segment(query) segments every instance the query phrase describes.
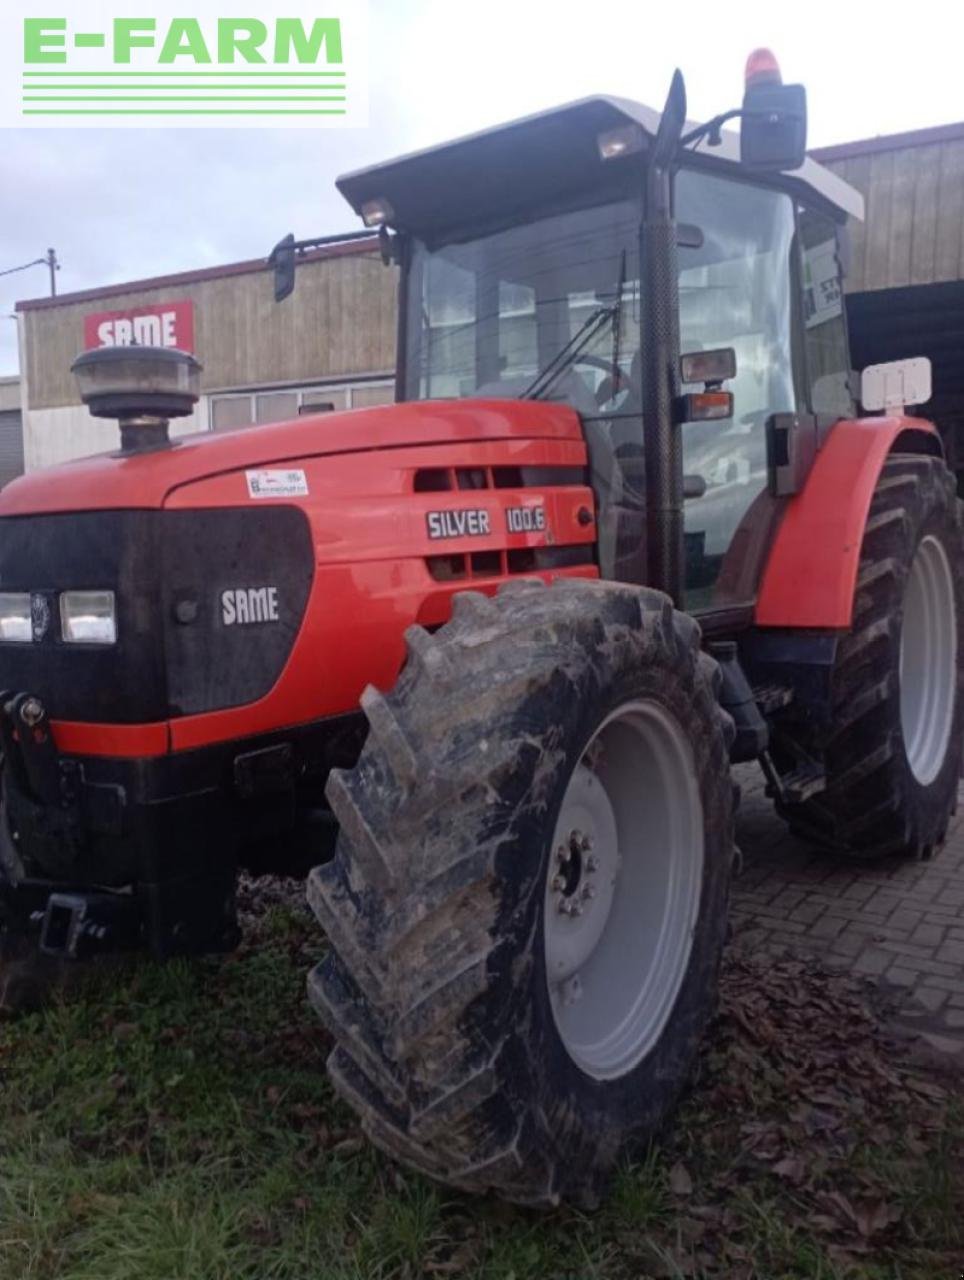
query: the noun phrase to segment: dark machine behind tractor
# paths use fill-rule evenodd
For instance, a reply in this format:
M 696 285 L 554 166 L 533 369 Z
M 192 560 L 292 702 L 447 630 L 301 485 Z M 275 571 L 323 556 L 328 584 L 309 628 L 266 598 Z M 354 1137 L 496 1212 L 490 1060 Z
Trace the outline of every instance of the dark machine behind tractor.
M 334 1036 L 330 1075 L 379 1147 L 434 1179 L 536 1205 L 595 1201 L 620 1153 L 639 1147 L 667 1117 L 685 1082 L 714 1004 L 734 855 L 732 761 L 760 761 L 775 805 L 794 831 L 843 859 L 932 855 L 944 838 L 961 768 L 961 530 L 956 488 L 934 425 L 905 411 L 929 397 L 926 361 L 865 370 L 859 415 L 841 294 L 847 217 L 862 215 L 860 196 L 807 158 L 804 90 L 783 84 L 771 54 L 751 56 L 743 108 L 690 128 L 678 72 L 662 115 L 628 101 L 595 97 L 344 177 L 338 185 L 401 273 L 396 405 L 170 441 L 166 424 L 197 400 L 198 365 L 182 352 L 127 347 L 86 353 L 75 365 L 90 411 L 120 421 L 120 450 L 22 478 L 0 493 L 0 726 L 3 747 L 0 908 L 5 949 L 62 960 L 139 947 L 159 957 L 230 948 L 238 938 L 233 895 L 238 870 L 302 875 L 330 948 L 308 981 L 310 999 Z M 300 243 L 289 236 L 273 252 L 279 299 L 293 288 Z

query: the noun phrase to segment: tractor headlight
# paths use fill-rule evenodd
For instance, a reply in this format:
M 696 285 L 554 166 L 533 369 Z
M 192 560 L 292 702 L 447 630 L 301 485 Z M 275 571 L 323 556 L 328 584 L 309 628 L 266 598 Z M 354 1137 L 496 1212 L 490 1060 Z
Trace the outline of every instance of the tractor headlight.
M 64 641 L 74 643 L 101 644 L 114 644 L 117 638 L 115 596 L 113 591 L 71 591 L 62 593 L 60 597 L 61 632 Z
M 0 641 L 27 642 L 32 641 L 31 606 L 31 597 L 29 593 L 0 593 Z

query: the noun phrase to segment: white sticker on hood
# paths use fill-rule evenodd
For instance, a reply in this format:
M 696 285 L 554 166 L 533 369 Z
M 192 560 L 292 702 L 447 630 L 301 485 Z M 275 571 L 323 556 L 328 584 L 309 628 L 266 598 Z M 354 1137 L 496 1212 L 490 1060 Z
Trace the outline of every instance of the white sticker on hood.
M 309 491 L 305 472 L 301 469 L 266 469 L 264 470 L 247 470 L 246 474 L 249 496 L 255 499 L 307 496 Z

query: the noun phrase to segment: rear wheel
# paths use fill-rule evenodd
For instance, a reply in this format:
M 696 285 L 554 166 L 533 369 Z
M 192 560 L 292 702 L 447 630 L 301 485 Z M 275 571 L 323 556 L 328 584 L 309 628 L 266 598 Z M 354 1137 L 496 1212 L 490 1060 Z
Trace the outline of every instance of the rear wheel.
M 892 852 L 927 857 L 943 840 L 954 808 L 961 769 L 964 649 L 961 518 L 954 479 L 940 459 L 894 455 L 885 464 L 873 499 L 862 546 L 851 631 L 840 641 L 832 677 L 832 721 L 819 727 L 788 717 L 777 726 L 773 749 L 777 764 L 789 768 L 802 757 L 824 765 L 827 789 L 801 804 L 777 804 L 795 833 L 853 857 L 874 857 Z
M 392 1155 L 441 1181 L 531 1204 L 594 1201 L 619 1152 L 647 1138 L 667 1114 L 683 1085 L 714 1002 L 732 852 L 732 800 L 727 745 L 731 724 L 716 702 L 716 665 L 698 650 L 699 629 L 656 593 L 592 583 L 518 584 L 493 600 L 468 593 L 456 598 L 453 621 L 433 638 L 416 629 L 409 633 L 409 661 L 390 697 L 369 692 L 363 701 L 372 731 L 356 770 L 332 777 L 329 796 L 342 827 L 335 860 L 311 873 L 308 896 L 330 939 L 332 951 L 309 978 L 310 997 L 335 1036 L 330 1075 L 375 1142 Z

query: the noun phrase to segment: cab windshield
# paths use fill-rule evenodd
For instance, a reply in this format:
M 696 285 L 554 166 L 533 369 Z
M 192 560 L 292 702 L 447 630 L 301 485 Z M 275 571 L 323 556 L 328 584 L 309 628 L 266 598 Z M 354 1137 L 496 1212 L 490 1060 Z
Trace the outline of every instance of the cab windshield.
M 433 249 L 415 242 L 409 279 L 406 366 L 406 397 L 420 400 L 457 397 L 523 397 L 568 403 L 585 417 L 639 413 L 639 204 L 633 200 L 568 212 Z

